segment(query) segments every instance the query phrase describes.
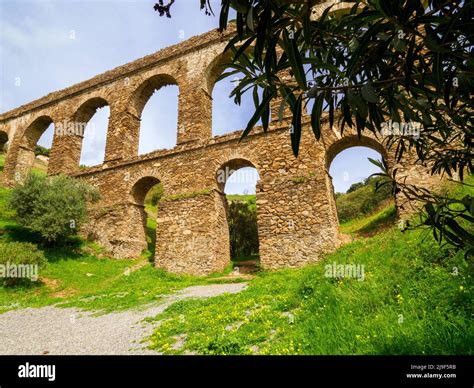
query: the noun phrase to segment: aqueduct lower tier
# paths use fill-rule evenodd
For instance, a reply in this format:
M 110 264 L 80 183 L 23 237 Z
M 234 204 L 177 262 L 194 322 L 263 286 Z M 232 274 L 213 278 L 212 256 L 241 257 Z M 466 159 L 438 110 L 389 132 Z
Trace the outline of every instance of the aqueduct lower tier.
M 146 248 L 144 196 L 155 183 L 162 182 L 165 198 L 160 202 L 157 221 L 155 265 L 176 273 L 204 274 L 223 270 L 229 261 L 229 238 L 223 182 L 217 179 L 221 171 L 249 166 L 255 167 L 259 174 L 256 199 L 261 263 L 264 268 L 296 267 L 319 259 L 323 253 L 334 250 L 339 244 L 338 222 L 332 181 L 328 172 L 329 164 L 338 152 L 352 146 L 367 146 L 380 152 L 390 167 L 394 166 L 393 152 L 386 149 L 380 139 L 371 134 L 361 137 L 347 131 L 341 136 L 339 128 L 332 128 L 323 120 L 321 141 L 314 139 L 307 119 L 304 125 L 299 158 L 294 158 L 290 146 L 288 120 L 278 123 L 274 121 L 266 135 L 259 127 L 244 141 L 239 143 L 240 132 L 212 138 L 212 89 L 221 69 L 219 65 L 223 60 L 222 52 L 228 37 L 212 31 L 133 62 L 66 89 L 51 94 L 0 116 L 0 134 L 10 139 L 2 181 L 10 185 L 23 179 L 34 161 L 34 146 L 50 123 L 87 123 L 99 107 L 109 105 L 110 113 L 104 164 L 81 170 L 79 164 L 83 135 L 76 133 L 55 132 L 48 170 L 49 175 L 64 173 L 84 180 L 97 187 L 102 198 L 91 210 L 91 219 L 82 232 L 98 240 L 115 257 L 136 257 Z M 139 156 L 138 145 L 141 111 L 156 88 L 175 83 L 180 88 L 178 114 L 178 145 L 170 150 L 162 150 Z M 429 184 L 425 168 L 407 161 L 400 169 L 400 177 L 407 175 L 410 181 Z M 399 215 L 408 211 L 408 205 L 396 197 Z

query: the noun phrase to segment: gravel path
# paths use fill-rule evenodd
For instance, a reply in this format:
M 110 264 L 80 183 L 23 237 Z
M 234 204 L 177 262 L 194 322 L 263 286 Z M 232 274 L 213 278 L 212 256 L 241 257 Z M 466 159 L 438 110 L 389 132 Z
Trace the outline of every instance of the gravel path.
M 247 287 L 247 283 L 236 283 L 234 284 L 220 284 L 188 287 L 170 296 L 160 304 L 141 311 L 133 310 L 97 316 L 92 316 L 93 312 L 89 312 L 72 308 L 59 308 L 55 307 L 31 308 L 10 311 L 0 315 L 0 331 L 1 335 L 0 348 L 0 355 L 34 355 L 41 354 L 64 355 L 108 355 L 143 354 L 158 354 L 145 348 L 146 344 L 140 343 L 141 339 L 151 334 L 153 330 L 159 323 L 151 324 L 141 322 L 144 318 L 155 316 L 177 301 L 186 298 L 206 298 L 228 293 L 238 293 Z

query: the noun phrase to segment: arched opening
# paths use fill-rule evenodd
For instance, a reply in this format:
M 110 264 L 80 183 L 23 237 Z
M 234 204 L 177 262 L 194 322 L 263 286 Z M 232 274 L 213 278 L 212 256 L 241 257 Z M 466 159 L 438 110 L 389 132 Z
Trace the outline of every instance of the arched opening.
M 143 227 L 143 237 L 146 241 L 146 245 L 147 249 L 145 254 L 151 262 L 152 261 L 155 253 L 156 239 L 156 224 L 158 204 L 163 194 L 163 186 L 159 179 L 150 176 L 141 178 L 134 186 L 131 193 L 134 203 L 139 206 L 140 212 L 140 217 Z
M 109 105 L 105 99 L 98 97 L 89 100 L 82 105 L 75 114 L 74 121 L 73 135 L 82 137 L 80 159 L 80 167 L 99 165 L 103 163 L 105 158 L 105 149 L 108 126 L 110 115 L 110 110 Z
M 382 162 L 386 159 L 385 151 L 375 140 L 369 139 L 360 140 L 356 137 L 343 140 L 333 146 L 328 153 L 328 163 L 338 220 L 340 231 L 343 237 L 356 236 L 370 236 L 390 226 L 395 222 L 396 214 L 395 205 L 391 185 L 384 177 L 371 175 L 381 172 L 381 168 L 372 163 L 369 158 L 375 161 Z
M 6 147 L 8 142 L 8 135 L 6 132 L 2 131 L 0 131 L 0 152 L 4 152 L 6 151 Z
M 35 160 L 33 166 L 33 171 L 44 174 L 48 171 L 49 159 L 54 137 L 55 131 L 55 126 L 52 121 L 40 137 L 35 148 Z
M 7 149 L 8 138 L 8 134 L 6 132 L 2 131 L 0 131 L 0 172 L 3 170 L 4 166 L 6 149 Z
M 136 116 L 140 118 L 139 154 L 145 154 L 158 149 L 170 149 L 176 146 L 177 142 L 178 122 L 178 104 L 179 88 L 175 79 L 168 75 L 157 75 L 147 80 L 140 86 L 135 94 L 133 105 Z
M 225 63 L 228 63 L 231 57 L 227 54 L 219 57 L 214 60 L 209 67 L 207 78 L 208 81 L 207 86 L 209 93 L 212 97 L 212 135 L 217 136 L 226 134 L 245 129 L 249 121 L 255 112 L 255 108 L 252 90 L 250 90 L 241 95 L 241 101 L 239 106 L 234 102 L 234 96 L 230 96 L 233 90 L 240 80 L 244 77 L 243 73 L 236 73 L 217 81 L 221 74 L 233 71 L 235 69 L 226 68 Z M 262 94 L 260 89 L 257 94 L 260 102 L 262 99 Z M 260 119 L 256 125 L 261 125 L 262 121 Z
M 225 195 L 225 204 L 227 221 L 229 229 L 230 243 L 230 255 L 234 270 L 243 273 L 253 272 L 257 270 L 259 266 L 259 247 L 257 217 L 256 186 L 259 179 L 258 171 L 252 163 L 243 159 L 235 159 L 223 165 L 217 172 L 217 181 L 220 189 Z
M 48 168 L 49 156 L 52 144 L 55 129 L 53 121 L 50 116 L 41 116 L 32 122 L 23 134 L 18 152 L 17 164 L 17 168 L 14 179 L 17 181 L 23 180 L 30 171 L 41 174 L 46 174 Z

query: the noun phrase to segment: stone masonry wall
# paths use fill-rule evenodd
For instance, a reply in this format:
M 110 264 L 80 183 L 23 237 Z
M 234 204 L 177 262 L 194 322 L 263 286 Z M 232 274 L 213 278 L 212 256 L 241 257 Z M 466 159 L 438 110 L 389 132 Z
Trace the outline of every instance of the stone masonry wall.
M 82 134 L 67 134 L 55 132 L 48 171 L 50 175 L 65 173 L 84 180 L 97 188 L 101 195 L 100 202 L 92 206 L 90 222 L 81 230 L 83 234 L 98 241 L 116 258 L 136 257 L 146 248 L 144 196 L 154 183 L 162 182 L 165 199 L 160 202 L 157 219 L 155 265 L 172 272 L 202 275 L 223 270 L 229 261 L 229 240 L 223 184 L 215 178 L 222 168 L 256 167 L 260 177 L 257 187 L 257 216 L 261 263 L 267 269 L 299 266 L 319 260 L 324 253 L 334 250 L 340 244 L 333 186 L 328 170 L 332 159 L 345 148 L 360 145 L 368 146 L 380 152 L 393 169 L 394 163 L 393 152 L 386 149 L 381 138 L 369 133 L 360 138 L 348 130 L 341 136 L 339 128 L 330 128 L 326 117 L 322 119 L 322 138 L 317 142 L 305 117 L 299 157 L 294 159 L 290 146 L 288 117 L 281 123 L 273 122 L 267 134 L 257 127 L 246 140 L 239 142 L 241 131 L 222 136 L 212 137 L 212 91 L 216 78 L 222 71 L 222 51 L 232 30 L 223 35 L 212 31 L 118 68 L 0 115 L 0 131 L 7 134 L 10 142 L 1 181 L 9 186 L 24 179 L 33 162 L 36 142 L 52 121 L 56 125 L 65 122 L 86 123 L 101 106 L 109 105 L 110 113 L 104 164 L 83 169 L 78 168 L 83 138 Z M 175 83 L 180 88 L 178 114 L 178 144 L 173 149 L 156 151 L 138 156 L 141 111 L 155 90 Z M 406 174 L 423 174 L 423 169 L 410 159 L 404 167 Z

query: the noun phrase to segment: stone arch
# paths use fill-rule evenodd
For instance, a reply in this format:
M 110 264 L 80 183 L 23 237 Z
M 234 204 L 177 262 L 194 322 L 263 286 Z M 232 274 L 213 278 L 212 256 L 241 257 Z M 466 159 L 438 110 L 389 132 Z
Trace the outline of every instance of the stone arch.
M 159 179 L 153 176 L 143 176 L 135 182 L 130 192 L 131 198 L 134 204 L 138 205 L 143 206 L 145 198 L 150 189 L 157 184 L 162 183 Z
M 100 97 L 93 97 L 82 103 L 75 113 L 73 117 L 73 122 L 84 123 L 88 123 L 94 115 L 98 109 L 107 106 L 111 106 L 104 98 Z
M 226 68 L 225 64 L 231 61 L 232 55 L 229 51 L 218 55 L 210 62 L 205 71 L 206 91 L 211 96 L 216 82 L 220 75 L 224 72 Z
M 175 78 L 168 74 L 157 74 L 143 81 L 133 93 L 131 99 L 129 106 L 129 112 L 134 118 L 136 130 L 137 142 L 137 154 L 144 154 L 155 151 L 157 149 L 167 149 L 172 148 L 177 144 L 178 130 L 178 118 L 180 86 Z M 149 110 L 152 99 L 158 99 L 152 102 L 154 107 L 157 102 L 167 107 Z M 151 141 L 145 143 L 143 137 L 146 133 Z M 174 88 L 162 90 L 165 86 L 176 86 L 177 92 Z
M 23 133 L 20 143 L 20 147 L 27 148 L 34 152 L 34 148 L 41 136 L 46 130 L 53 122 L 53 119 L 49 116 L 44 115 L 37 118 L 29 125 Z
M 219 136 L 234 132 L 245 128 L 253 113 L 255 108 L 251 91 L 244 93 L 241 97 L 241 104 L 236 105 L 234 101 L 234 97 L 229 98 L 230 93 L 237 85 L 233 82 L 243 77 L 242 73 L 234 74 L 223 79 L 218 82 L 218 77 L 235 69 L 228 67 L 234 54 L 230 50 L 215 57 L 210 63 L 206 69 L 205 73 L 206 89 L 212 101 L 210 122 L 212 127 L 211 132 L 211 136 Z M 258 89 L 258 94 L 262 99 L 262 90 Z M 251 51 L 252 47 L 246 50 Z
M 75 147 L 74 146 L 76 152 L 74 165 L 78 166 L 84 151 L 84 141 L 87 141 L 88 131 L 96 129 L 92 128 L 88 129 L 86 128 L 99 109 L 109 107 L 110 112 L 105 125 L 105 134 L 104 138 L 107 138 L 110 126 L 110 116 L 112 113 L 112 109 L 108 101 L 102 97 L 98 96 L 90 98 L 81 104 L 73 116 L 73 122 L 74 126 L 72 131 L 67 131 L 68 137 L 68 143 L 70 143 L 72 148 L 73 143 L 77 143 Z M 106 144 L 104 144 L 103 152 L 105 153 Z
M 0 131 L 0 152 L 2 152 L 6 150 L 7 145 L 9 138 L 7 133 L 3 131 Z
M 350 134 L 352 135 L 347 135 L 335 141 L 327 148 L 325 157 L 327 170 L 336 156 L 341 152 L 348 148 L 360 146 L 369 148 L 374 150 L 381 154 L 385 161 L 389 160 L 388 159 L 388 153 L 386 149 L 382 143 L 378 140 L 368 136 L 359 136 L 355 134 L 354 135 Z
M 216 212 L 218 216 L 222 218 L 219 223 L 225 229 L 228 234 L 228 252 L 224 252 L 225 256 L 229 262 L 238 258 L 236 255 L 241 255 L 240 246 L 251 241 L 252 251 L 246 252 L 245 255 L 251 255 L 245 261 L 237 266 L 245 271 L 252 271 L 256 270 L 259 260 L 259 243 L 261 239 L 258 219 L 254 221 L 249 219 L 245 225 L 245 231 L 252 231 L 243 235 L 243 230 L 237 229 L 234 238 L 243 243 L 232 246 L 232 231 L 230 223 L 231 205 L 228 201 L 225 191 L 226 183 L 231 176 L 242 168 L 253 168 L 259 173 L 257 166 L 250 158 L 235 155 L 235 157 L 231 157 L 220 165 L 216 172 L 216 180 L 218 188 L 219 198 L 217 204 L 222 210 Z M 258 210 L 258 180 L 256 183 L 256 192 L 255 192 L 257 208 Z M 236 253 L 234 248 L 238 248 Z M 238 203 L 236 206 L 240 206 Z
M 360 136 L 356 134 L 348 134 L 335 141 L 326 149 L 325 158 L 325 167 L 327 174 L 327 186 L 328 190 L 327 195 L 329 200 L 332 216 L 335 221 L 336 225 L 339 225 L 339 219 L 336 204 L 336 195 L 332 179 L 333 179 L 329 172 L 331 164 L 337 155 L 347 149 L 354 147 L 365 147 L 373 150 L 380 154 L 383 160 L 387 165 L 390 171 L 391 167 L 391 159 L 389 158 L 389 154 L 383 143 L 373 135 L 371 133 L 369 136 L 365 135 Z
M 172 85 L 180 86 L 176 79 L 172 76 L 167 74 L 158 74 L 151 77 L 146 80 L 137 88 L 133 94 L 130 102 L 130 106 L 134 115 L 138 118 L 140 118 L 144 108 L 146 104 L 154 92 L 165 86 Z
M 133 237 L 136 246 L 138 247 L 137 254 L 148 247 L 153 254 L 156 242 L 156 230 L 154 230 L 154 234 L 151 240 L 151 245 L 148 244 L 147 236 L 148 236 L 147 223 L 148 215 L 145 209 L 145 198 L 151 188 L 157 184 L 162 183 L 159 179 L 152 175 L 146 175 L 146 174 L 139 177 L 132 186 L 128 193 L 129 197 L 128 201 L 128 212 L 126 220 L 129 225 L 127 234 Z
M 25 130 L 21 131 L 16 135 L 9 148 L 5 164 L 4 172 L 4 176 L 7 182 L 16 181 L 20 181 L 24 179 L 33 165 L 35 158 L 35 148 L 41 136 L 54 121 L 49 115 L 42 115 L 37 117 L 27 126 Z
M 242 168 L 248 167 L 255 168 L 259 172 L 258 166 L 252 161 L 249 158 L 238 156 L 227 159 L 229 160 L 221 163 L 216 172 L 216 180 L 218 188 L 221 193 L 224 193 L 224 188 L 226 183 L 228 179 L 233 173 Z

